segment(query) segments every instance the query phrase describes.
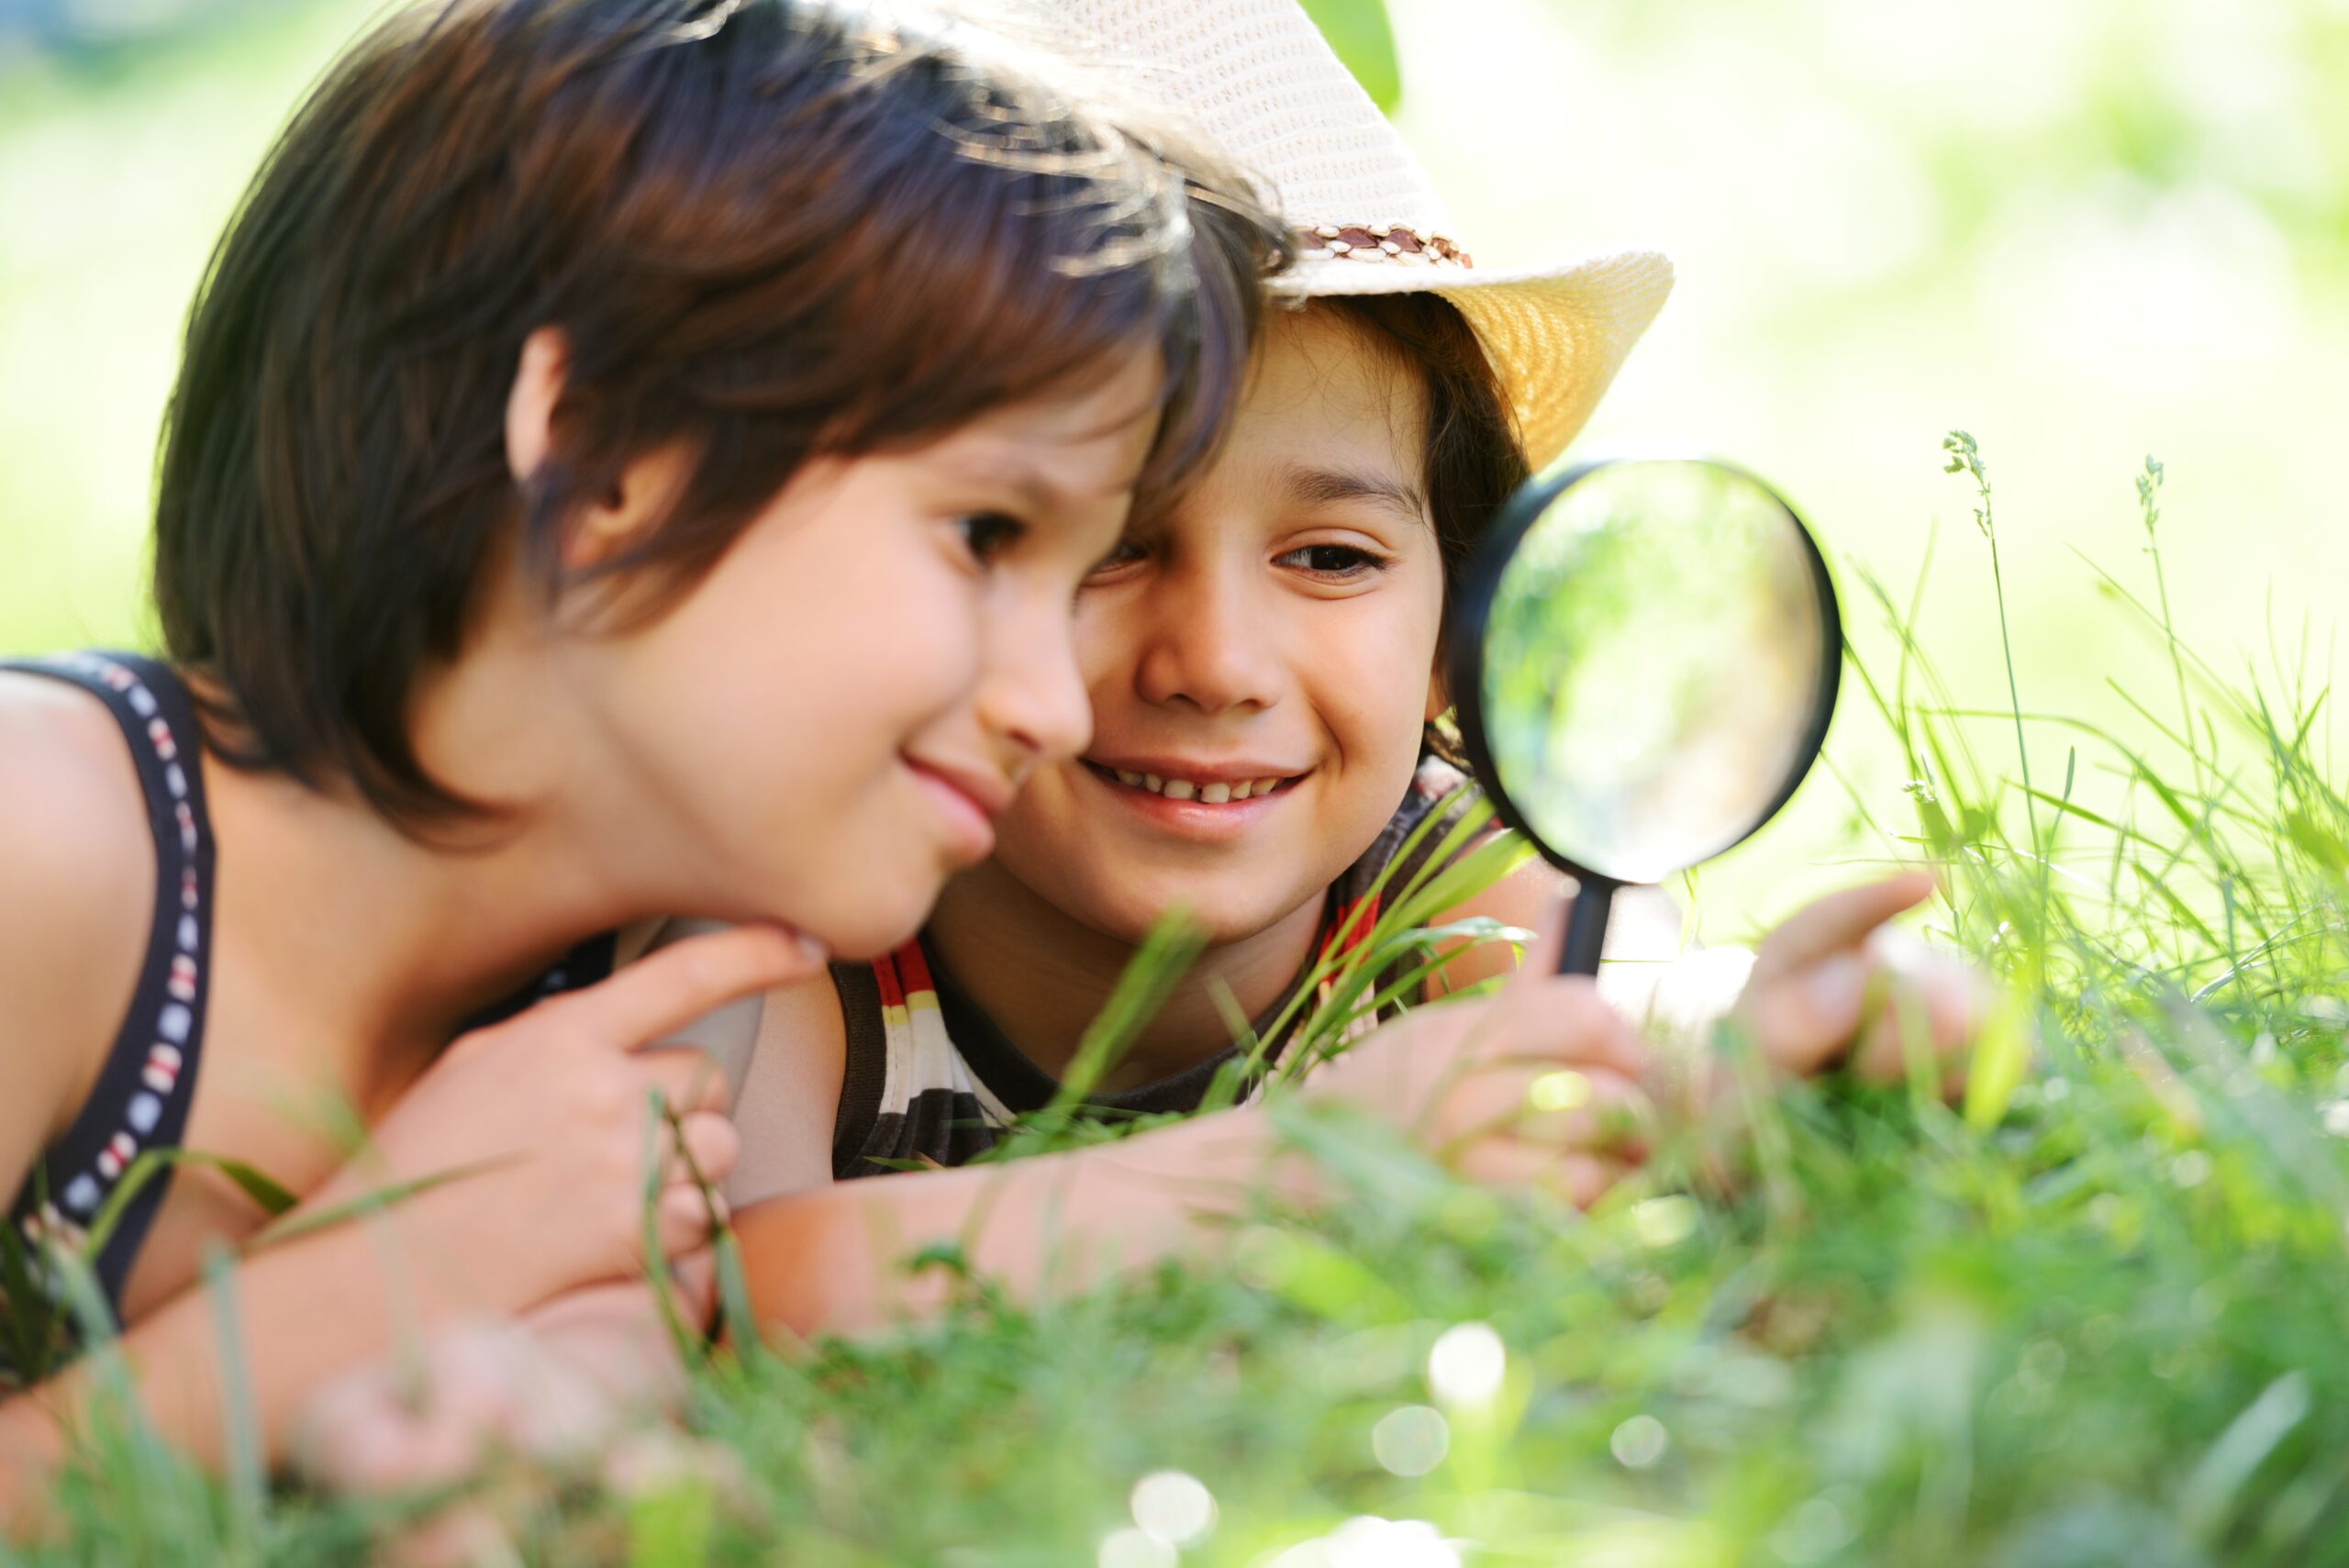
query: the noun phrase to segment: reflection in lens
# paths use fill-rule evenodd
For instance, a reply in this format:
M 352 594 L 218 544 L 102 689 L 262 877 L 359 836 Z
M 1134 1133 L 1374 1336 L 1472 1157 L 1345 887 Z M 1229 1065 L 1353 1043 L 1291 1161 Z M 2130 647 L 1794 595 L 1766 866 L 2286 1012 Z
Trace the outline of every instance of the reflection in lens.
M 1594 470 L 1564 490 L 1529 530 L 1501 577 L 1486 632 L 1482 694 L 1486 743 L 1502 789 L 1538 838 L 1573 863 L 1628 884 L 1661 881 L 1734 844 L 1759 824 L 1809 764 L 1832 640 L 1801 526 L 1765 487 L 1743 473 L 1706 462 L 1676 461 L 1615 463 Z

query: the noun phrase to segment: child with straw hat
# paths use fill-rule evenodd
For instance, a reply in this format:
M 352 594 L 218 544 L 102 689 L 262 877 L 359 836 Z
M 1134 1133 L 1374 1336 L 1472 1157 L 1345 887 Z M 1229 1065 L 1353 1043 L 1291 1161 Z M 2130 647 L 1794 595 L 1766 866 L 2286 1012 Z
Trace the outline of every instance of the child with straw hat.
M 1085 753 L 1032 777 L 1003 820 L 995 858 L 952 881 L 921 936 L 889 956 L 767 998 L 736 1117 L 744 1137 L 737 1201 L 796 1194 L 743 1217 L 771 1311 L 800 1327 L 852 1325 L 875 1310 L 878 1270 L 800 1267 L 809 1247 L 836 1257 L 866 1208 L 884 1207 L 901 1236 L 953 1235 L 974 1181 L 947 1174 L 877 1183 L 852 1207 L 829 1184 L 918 1164 L 958 1165 L 992 1145 L 1003 1125 L 1052 1103 L 1085 1035 L 1156 920 L 1180 906 L 1202 928 L 1206 950 L 1088 1096 L 1109 1117 L 1197 1109 L 1221 1074 L 1254 1081 L 1279 1058 L 1302 991 L 1423 872 L 1442 832 L 1420 828 L 1473 795 L 1447 759 L 1439 651 L 1461 565 L 1508 492 L 1571 441 L 1671 288 L 1670 262 L 1642 250 L 1509 269 L 1479 266 L 1404 144 L 1293 0 L 1052 0 L 1022 21 L 1134 83 L 1252 173 L 1299 244 L 1232 433 L 1214 463 L 1172 504 L 1140 515 L 1080 595 L 1077 639 L 1096 725 Z M 1977 990 L 1968 973 L 1900 952 L 1878 928 L 1930 894 L 1931 880 L 1911 873 L 1822 899 L 1771 936 L 1748 977 L 1741 954 L 1699 965 L 1737 1004 L 1772 1061 L 1809 1072 L 1854 1052 L 1863 1070 L 1889 1076 L 1901 1063 L 1887 1023 L 1863 1029 L 1864 998 L 1891 967 L 1919 986 L 1941 1051 L 1967 1039 Z M 1186 1131 L 1195 1150 L 1159 1153 L 1160 1133 L 1068 1162 L 1071 1214 L 1093 1201 L 1107 1233 L 1160 1235 L 1157 1210 L 1191 1199 L 1097 1183 L 1085 1162 L 1201 1175 L 1229 1171 L 1249 1140 Z M 1538 1149 L 1483 1150 L 1467 1169 L 1590 1202 L 1635 1155 L 1585 1113 Z M 1536 863 L 1429 921 L 1535 926 L 1557 904 L 1559 879 Z M 1592 1027 L 1591 1106 L 1643 1115 L 1644 1058 L 1613 1013 Z M 1402 1115 L 1428 1086 L 1395 1034 L 1362 1019 L 1346 1069 Z M 1033 1265 L 1040 1220 L 1016 1202 L 997 1202 L 986 1242 L 1014 1274 Z M 1676 926 L 1660 896 L 1619 929 L 1618 956 L 1672 957 Z M 1436 994 L 1512 970 L 1514 950 L 1494 941 L 1454 953 L 1424 989 Z

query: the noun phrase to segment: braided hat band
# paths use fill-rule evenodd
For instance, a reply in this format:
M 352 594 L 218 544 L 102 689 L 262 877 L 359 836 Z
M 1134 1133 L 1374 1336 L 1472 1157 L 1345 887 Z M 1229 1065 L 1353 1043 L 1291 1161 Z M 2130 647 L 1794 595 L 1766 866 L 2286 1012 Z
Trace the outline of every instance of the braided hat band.
M 1473 260 L 1454 240 L 1437 235 L 1421 236 L 1407 226 L 1397 224 L 1344 225 L 1326 224 L 1297 230 L 1300 262 L 1341 259 L 1368 262 L 1384 262 L 1390 260 L 1405 265 L 1448 266 L 1465 270 L 1473 267 Z

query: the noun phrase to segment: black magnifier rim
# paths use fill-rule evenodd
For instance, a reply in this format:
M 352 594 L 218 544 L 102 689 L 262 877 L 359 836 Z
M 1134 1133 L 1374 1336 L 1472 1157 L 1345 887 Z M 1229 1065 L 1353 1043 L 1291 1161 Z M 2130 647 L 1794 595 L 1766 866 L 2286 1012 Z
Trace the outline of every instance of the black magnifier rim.
M 1735 474 L 1759 488 L 1793 523 L 1823 610 L 1820 625 L 1820 673 L 1798 763 L 1792 768 L 1769 803 L 1742 832 L 1708 853 L 1708 860 L 1740 845 L 1777 815 L 1817 765 L 1839 697 L 1843 648 L 1839 596 L 1817 541 L 1798 512 L 1776 489 L 1742 466 L 1702 455 L 1663 454 L 1594 459 L 1525 483 L 1500 512 L 1463 575 L 1446 663 L 1453 705 L 1466 754 L 1500 820 L 1530 841 L 1550 863 L 1582 882 L 1625 885 L 1621 879 L 1577 865 L 1543 840 L 1508 795 L 1494 763 L 1485 726 L 1485 634 L 1505 571 L 1528 531 L 1566 491 L 1605 468 L 1657 462 L 1698 463 Z

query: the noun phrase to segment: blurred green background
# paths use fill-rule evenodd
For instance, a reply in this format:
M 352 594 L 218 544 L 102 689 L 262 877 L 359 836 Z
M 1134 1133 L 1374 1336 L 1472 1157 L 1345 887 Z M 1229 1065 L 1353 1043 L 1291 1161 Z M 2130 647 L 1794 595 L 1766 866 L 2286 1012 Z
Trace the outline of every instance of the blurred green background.
M 2150 589 L 2132 481 L 2148 452 L 2168 464 L 2164 544 L 2182 630 L 2207 659 L 2232 672 L 2277 640 L 2328 658 L 2349 551 L 2340 456 L 2349 413 L 2349 0 L 1987 0 L 1944 8 L 1886 0 L 1392 0 L 1399 122 L 1453 206 L 1455 234 L 1488 266 L 1639 244 L 1675 257 L 1679 289 L 1584 439 L 1583 450 L 1661 438 L 1731 455 L 1779 483 L 1809 514 L 1843 573 L 1854 638 L 1875 658 L 1887 647 L 1852 568 L 1864 564 L 1908 591 L 1940 526 L 1920 628 L 1964 705 L 2004 704 L 1987 554 L 1961 482 L 1940 473 L 1940 437 L 1959 425 L 1979 436 L 1998 487 L 2001 547 L 2025 707 L 2109 718 L 2122 707 L 2106 682 L 2160 690 L 2165 656 L 2097 593 L 2086 557 Z M 154 437 L 182 316 L 210 245 L 269 138 L 333 48 L 378 6 L 348 0 L 0 0 L 0 649 L 27 650 L 141 639 L 143 535 Z M 1818 776 L 1783 823 L 1707 879 L 1744 925 L 1837 875 L 1854 811 L 1844 784 Z M 1901 770 L 1871 715 L 1848 705 L 1830 752 L 1874 810 L 1894 805 Z M 1376 38 L 1357 0 L 1318 0 L 1332 35 Z

